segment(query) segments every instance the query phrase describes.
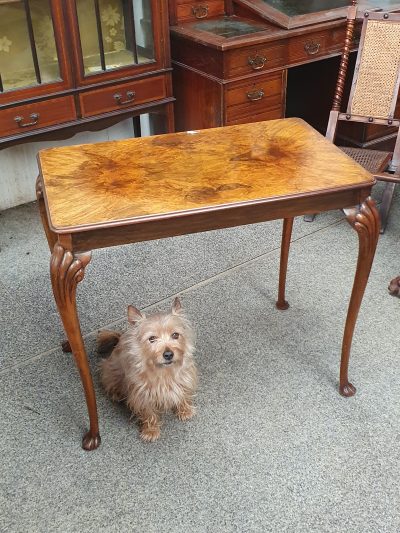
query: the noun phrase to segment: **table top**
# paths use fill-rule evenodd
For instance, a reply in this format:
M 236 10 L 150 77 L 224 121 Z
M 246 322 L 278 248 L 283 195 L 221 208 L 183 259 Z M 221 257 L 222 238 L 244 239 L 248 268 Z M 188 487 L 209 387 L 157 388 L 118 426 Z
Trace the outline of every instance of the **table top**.
M 58 233 L 72 233 L 95 228 L 139 223 L 153 219 L 163 220 L 178 214 L 213 211 L 234 205 L 258 204 L 285 198 L 298 198 L 342 189 L 370 187 L 375 178 L 301 119 L 291 118 L 263 122 L 102 143 L 47 149 L 40 152 L 38 158 L 43 184 L 45 201 L 51 228 Z

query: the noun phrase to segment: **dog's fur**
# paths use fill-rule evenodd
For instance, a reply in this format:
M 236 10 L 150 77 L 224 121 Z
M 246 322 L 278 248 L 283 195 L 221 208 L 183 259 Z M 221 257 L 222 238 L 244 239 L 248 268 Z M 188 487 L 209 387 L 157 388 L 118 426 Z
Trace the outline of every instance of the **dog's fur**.
M 133 306 L 128 306 L 128 320 L 131 326 L 125 333 L 102 331 L 98 337 L 98 353 L 106 353 L 112 351 L 111 356 L 100 363 L 101 381 L 108 395 L 115 401 L 126 401 L 127 406 L 138 419 L 140 424 L 140 437 L 146 441 L 154 441 L 160 437 L 160 415 L 162 411 L 173 410 L 180 420 L 189 420 L 194 414 L 193 398 L 197 384 L 197 371 L 193 356 L 194 350 L 194 335 L 191 325 L 183 313 L 180 301 L 176 297 L 170 312 L 158 313 L 146 316 Z

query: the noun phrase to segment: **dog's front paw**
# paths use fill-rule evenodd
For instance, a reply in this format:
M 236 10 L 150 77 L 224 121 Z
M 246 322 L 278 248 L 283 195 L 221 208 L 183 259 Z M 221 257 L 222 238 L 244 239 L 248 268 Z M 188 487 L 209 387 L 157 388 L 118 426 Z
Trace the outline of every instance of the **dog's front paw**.
M 142 427 L 140 431 L 140 438 L 146 442 L 153 442 L 157 440 L 160 436 L 161 432 L 159 427 Z
M 178 419 L 182 421 L 186 421 L 190 419 L 194 416 L 196 411 L 194 406 L 190 404 L 183 404 L 177 408 L 176 412 Z

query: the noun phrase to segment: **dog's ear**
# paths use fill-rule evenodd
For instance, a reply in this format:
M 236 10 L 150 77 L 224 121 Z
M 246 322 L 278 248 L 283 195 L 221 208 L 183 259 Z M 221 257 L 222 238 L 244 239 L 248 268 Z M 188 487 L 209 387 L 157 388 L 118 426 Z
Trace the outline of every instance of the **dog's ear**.
M 140 320 L 143 316 L 139 310 L 135 307 L 131 305 L 129 305 L 128 308 L 128 321 L 133 325 Z
M 182 305 L 180 300 L 179 297 L 176 297 L 173 302 L 172 307 L 172 314 L 176 314 L 177 315 L 182 313 Z

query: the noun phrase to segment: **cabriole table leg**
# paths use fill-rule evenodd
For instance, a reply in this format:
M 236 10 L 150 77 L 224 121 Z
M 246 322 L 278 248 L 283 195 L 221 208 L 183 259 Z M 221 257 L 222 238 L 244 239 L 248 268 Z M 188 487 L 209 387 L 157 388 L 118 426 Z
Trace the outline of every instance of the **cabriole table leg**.
M 97 448 L 100 443 L 96 401 L 92 378 L 84 345 L 81 333 L 76 304 L 76 285 L 83 280 L 85 268 L 91 259 L 91 252 L 74 255 L 71 251 L 64 249 L 61 244 L 56 243 L 51 257 L 50 270 L 52 286 L 55 299 L 74 358 L 80 374 L 85 394 L 89 415 L 90 429 L 83 438 L 82 447 L 89 451 Z
M 348 381 L 348 369 L 351 345 L 355 326 L 358 314 L 369 276 L 378 240 L 380 228 L 379 215 L 373 199 L 369 197 L 358 208 L 346 209 L 344 211 L 347 219 L 351 226 L 357 231 L 359 240 L 359 251 L 357 265 L 353 287 L 348 310 L 343 339 L 340 373 L 340 394 L 346 397 L 353 396 L 356 391 L 355 387 Z

